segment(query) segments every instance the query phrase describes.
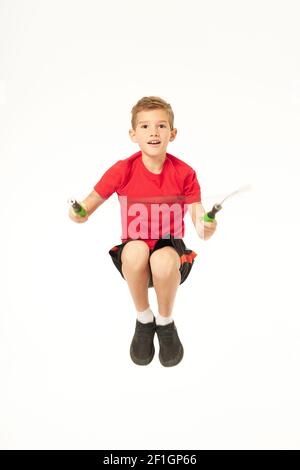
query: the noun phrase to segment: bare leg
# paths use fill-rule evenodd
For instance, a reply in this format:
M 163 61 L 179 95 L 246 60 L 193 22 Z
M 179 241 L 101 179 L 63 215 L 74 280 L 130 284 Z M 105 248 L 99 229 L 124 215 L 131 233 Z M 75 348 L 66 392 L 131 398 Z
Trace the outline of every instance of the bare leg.
M 166 246 L 155 251 L 150 257 L 150 264 L 152 273 L 153 283 L 156 292 L 159 312 L 161 316 L 171 316 L 173 307 L 177 290 L 181 280 L 181 275 L 179 270 L 180 266 L 180 259 L 178 254 L 174 248 L 169 246 Z
M 139 240 L 134 240 L 127 243 L 124 247 L 121 254 L 122 270 L 123 275 L 126 280 L 137 311 L 141 312 L 145 310 L 149 307 L 148 290 L 148 283 L 150 275 L 149 260 L 149 254 L 150 250 L 146 242 Z

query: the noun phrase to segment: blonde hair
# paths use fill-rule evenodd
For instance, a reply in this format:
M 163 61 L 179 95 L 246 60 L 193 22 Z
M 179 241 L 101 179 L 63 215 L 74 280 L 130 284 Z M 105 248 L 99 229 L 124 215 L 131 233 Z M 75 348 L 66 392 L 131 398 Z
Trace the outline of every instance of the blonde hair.
M 132 116 L 131 121 L 132 129 L 136 129 L 137 121 L 137 116 L 138 112 L 146 110 L 157 109 L 162 109 L 166 111 L 168 115 L 168 119 L 170 126 L 171 130 L 173 130 L 174 122 L 174 114 L 170 104 L 161 98 L 156 96 L 147 96 L 149 97 L 144 97 L 139 100 L 134 106 L 131 111 Z

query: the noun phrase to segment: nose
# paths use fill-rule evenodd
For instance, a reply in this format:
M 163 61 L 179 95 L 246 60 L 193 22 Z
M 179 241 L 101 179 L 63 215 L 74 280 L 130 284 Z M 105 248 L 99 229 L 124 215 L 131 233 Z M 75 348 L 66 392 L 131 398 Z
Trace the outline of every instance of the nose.
M 157 136 L 159 135 L 157 129 L 153 129 L 150 134 L 152 136 L 150 137 Z

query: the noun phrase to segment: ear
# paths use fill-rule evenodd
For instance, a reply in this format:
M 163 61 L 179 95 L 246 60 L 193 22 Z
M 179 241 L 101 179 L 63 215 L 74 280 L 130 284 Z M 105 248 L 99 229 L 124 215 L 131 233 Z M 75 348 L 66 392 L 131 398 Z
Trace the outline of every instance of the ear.
M 168 140 L 173 141 L 176 137 L 177 133 L 177 129 L 174 128 L 171 132 L 170 139 Z
M 135 142 L 136 142 L 136 136 L 135 138 L 136 133 L 135 133 L 134 129 L 130 129 L 129 131 L 129 135 L 132 141 Z

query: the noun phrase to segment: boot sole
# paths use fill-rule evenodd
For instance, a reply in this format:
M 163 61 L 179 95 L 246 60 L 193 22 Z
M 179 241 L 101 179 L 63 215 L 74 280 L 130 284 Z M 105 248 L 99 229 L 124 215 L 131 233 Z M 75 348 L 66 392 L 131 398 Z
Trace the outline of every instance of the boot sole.
M 139 359 L 135 357 L 132 351 L 132 345 L 130 348 L 130 355 L 133 362 L 137 365 L 148 365 L 153 359 L 155 352 L 155 348 L 153 345 L 153 349 L 150 357 L 146 359 Z
M 182 359 L 184 354 L 184 350 L 182 344 L 179 352 L 176 357 L 169 361 L 163 361 L 160 354 L 159 355 L 159 359 L 161 364 L 165 367 L 171 367 L 176 365 L 181 362 Z

